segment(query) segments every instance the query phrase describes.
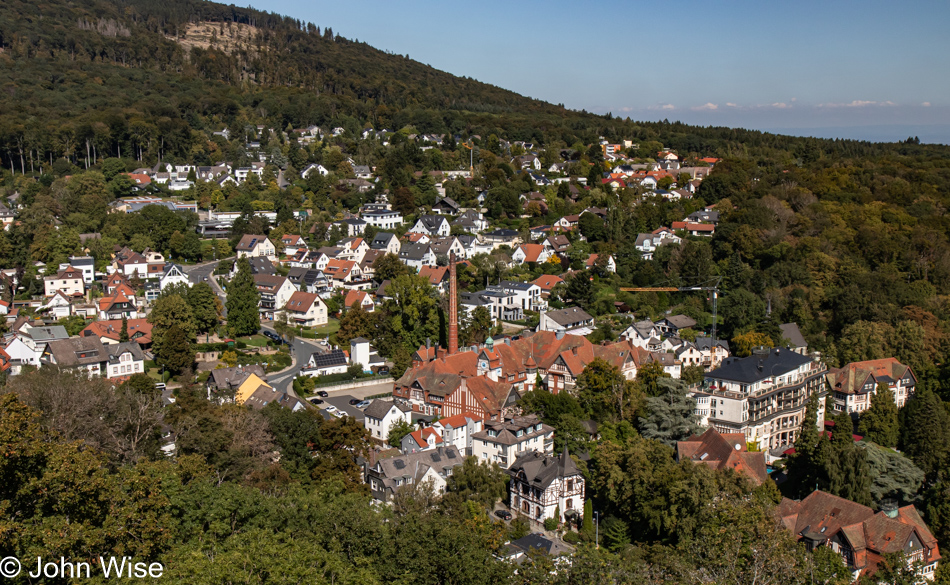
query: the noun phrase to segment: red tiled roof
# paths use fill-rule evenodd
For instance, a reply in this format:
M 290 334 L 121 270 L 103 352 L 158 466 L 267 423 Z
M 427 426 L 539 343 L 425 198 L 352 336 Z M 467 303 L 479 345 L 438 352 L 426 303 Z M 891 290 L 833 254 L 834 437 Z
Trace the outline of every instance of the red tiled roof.
M 536 284 L 544 291 L 549 292 L 555 286 L 560 283 L 564 282 L 564 280 L 558 276 L 554 275 L 543 275 L 532 281 L 532 284 Z
M 671 226 L 673 230 L 682 230 L 693 231 L 712 232 L 715 230 L 715 226 L 710 224 L 696 223 L 692 222 L 674 221 Z
M 746 476 L 758 485 L 768 480 L 768 475 L 766 469 L 764 453 L 758 452 L 748 452 L 744 434 L 739 433 L 735 434 L 721 434 L 714 428 L 710 428 L 701 435 L 695 435 L 677 443 L 678 458 L 681 460 L 687 458 L 697 463 L 702 463 L 714 469 L 731 469 Z
M 419 276 L 426 277 L 429 281 L 430 285 L 437 286 L 444 281 L 448 279 L 449 269 L 447 266 L 437 266 L 433 267 L 427 266 L 422 266 L 419 271 Z
M 314 302 L 317 302 L 319 298 L 317 294 L 298 291 L 293 293 L 286 304 L 285 309 L 293 312 L 304 313 L 308 312 Z
M 472 420 L 477 422 L 482 420 L 482 417 L 470 412 L 468 412 L 440 419 L 437 422 L 444 428 L 458 428 L 467 425 L 467 420 Z
M 525 255 L 525 262 L 537 262 L 539 257 L 544 251 L 544 246 L 539 244 L 521 244 L 519 247 Z

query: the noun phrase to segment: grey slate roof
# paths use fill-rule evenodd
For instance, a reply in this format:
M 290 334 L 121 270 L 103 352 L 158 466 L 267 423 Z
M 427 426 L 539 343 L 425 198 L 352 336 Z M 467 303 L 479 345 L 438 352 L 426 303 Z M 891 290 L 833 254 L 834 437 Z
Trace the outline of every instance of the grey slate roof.
M 582 309 L 578 307 L 569 307 L 564 309 L 549 311 L 544 314 L 549 318 L 553 320 L 560 325 L 565 326 L 587 321 L 592 320 L 592 316 Z
M 561 455 L 557 457 L 542 454 L 536 451 L 529 452 L 518 457 L 507 473 L 514 477 L 522 477 L 530 485 L 543 490 L 550 486 L 556 479 L 577 475 L 581 475 L 565 447 Z
M 263 380 L 267 378 L 263 368 L 259 365 L 255 364 L 256 365 L 240 366 L 211 370 L 210 376 L 208 380 L 208 385 L 213 385 L 219 389 L 237 388 L 253 373 Z
M 55 326 L 31 327 L 26 333 L 35 341 L 47 341 L 65 339 L 69 337 L 64 326 Z
M 418 260 L 421 261 L 430 250 L 430 244 L 414 244 L 406 243 L 400 248 L 399 255 L 400 259 Z
M 110 364 L 115 364 L 119 362 L 120 356 L 126 352 L 130 352 L 135 360 L 144 360 L 145 357 L 138 343 L 132 342 L 124 342 L 117 344 L 103 345 L 108 355 L 108 360 Z
M 392 401 L 374 400 L 371 404 L 364 409 L 364 416 L 376 419 L 382 420 L 390 410 L 394 407 L 404 412 L 410 412 L 411 409 L 401 404 L 396 403 Z
M 807 343 L 801 333 L 800 329 L 796 323 L 787 323 L 779 326 L 782 334 L 782 337 L 788 340 L 791 346 L 796 348 L 801 347 L 807 347 Z
M 508 420 L 487 422 L 484 430 L 474 433 L 472 437 L 504 445 L 513 445 L 537 436 L 553 432 L 554 428 L 542 423 L 537 415 L 516 416 Z M 519 430 L 526 431 L 520 436 L 516 436 Z M 494 435 L 490 434 L 489 430 L 495 431 Z
M 752 383 L 784 374 L 812 361 L 812 357 L 804 356 L 784 348 L 770 349 L 767 355 L 754 355 L 744 358 L 727 358 L 718 369 L 708 373 L 706 377 L 734 381 L 742 383 Z
M 107 356 L 106 350 L 97 336 L 87 336 L 52 340 L 48 343 L 47 352 L 55 358 L 57 364 L 64 367 L 77 366 L 100 363 L 106 360 Z
M 379 232 L 375 235 L 370 247 L 372 249 L 386 249 L 388 245 L 392 239 L 398 239 L 394 234 L 387 232 Z

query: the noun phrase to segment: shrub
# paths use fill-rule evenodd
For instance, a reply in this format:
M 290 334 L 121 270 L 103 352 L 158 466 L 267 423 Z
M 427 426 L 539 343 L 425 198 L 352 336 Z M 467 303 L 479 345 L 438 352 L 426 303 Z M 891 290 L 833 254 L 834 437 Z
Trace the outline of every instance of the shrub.
M 247 346 L 246 342 L 240 341 L 236 341 L 235 345 L 237 349 L 245 349 L 248 347 Z
M 558 520 L 555 518 L 546 518 L 543 523 L 545 530 L 549 531 L 553 531 L 557 529 L 558 525 Z
M 563 536 L 563 540 L 568 543 L 574 545 L 579 544 L 581 540 L 581 536 L 577 532 L 569 531 Z

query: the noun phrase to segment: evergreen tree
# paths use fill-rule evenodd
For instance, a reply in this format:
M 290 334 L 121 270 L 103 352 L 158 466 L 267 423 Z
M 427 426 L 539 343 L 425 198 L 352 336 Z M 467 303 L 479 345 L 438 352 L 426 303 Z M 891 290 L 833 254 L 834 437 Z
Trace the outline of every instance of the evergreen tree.
M 584 506 L 582 526 L 581 532 L 587 540 L 592 540 L 594 537 L 594 531 L 595 531 L 593 519 L 592 501 L 589 497 L 585 502 Z
M 901 410 L 901 429 L 900 448 L 929 478 L 933 478 L 945 465 L 950 454 L 950 418 L 944 404 L 937 395 L 928 390 L 923 390 Z
M 899 416 L 893 393 L 885 383 L 880 383 L 875 394 L 871 397 L 871 407 L 861 415 L 858 427 L 858 434 L 864 435 L 865 439 L 887 447 L 896 447 L 900 435 Z
M 195 356 L 193 346 L 187 334 L 177 325 L 173 325 L 165 334 L 161 349 L 156 354 L 158 363 L 174 374 L 179 374 L 193 365 Z
M 646 399 L 648 416 L 639 418 L 641 434 L 646 438 L 653 439 L 674 447 L 677 442 L 697 433 L 702 430 L 697 421 L 697 417 L 695 413 L 695 401 L 688 396 L 688 389 L 685 384 L 678 380 L 666 379 L 661 379 L 658 383 L 661 389 L 666 390 L 658 396 Z
M 220 301 L 215 293 L 209 284 L 205 282 L 199 282 L 188 289 L 186 300 L 194 315 L 196 328 L 199 333 L 205 333 L 214 330 L 217 326 L 219 317 Z
M 817 425 L 819 405 L 817 393 L 813 393 L 809 399 L 803 421 L 794 444 L 794 453 L 789 458 L 787 465 L 787 470 L 789 482 L 795 495 L 801 496 L 808 493 L 817 487 L 821 474 L 818 460 L 819 442 L 821 438 Z
M 127 318 L 125 314 L 123 314 L 122 323 L 119 340 L 121 343 L 129 341 L 128 328 L 128 323 Z
M 227 288 L 227 310 L 228 328 L 232 336 L 250 335 L 258 331 L 260 324 L 258 308 L 260 296 L 254 281 L 249 262 L 246 257 L 238 258 L 238 271 Z

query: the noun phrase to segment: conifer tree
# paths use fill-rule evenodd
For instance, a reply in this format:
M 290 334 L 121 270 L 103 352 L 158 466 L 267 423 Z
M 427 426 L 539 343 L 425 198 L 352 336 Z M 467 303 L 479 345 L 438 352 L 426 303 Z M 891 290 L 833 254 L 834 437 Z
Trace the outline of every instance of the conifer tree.
M 592 505 L 592 500 L 588 498 L 585 502 L 584 506 L 581 532 L 586 539 L 590 540 L 594 538 L 594 529 Z
M 927 476 L 931 481 L 946 463 L 950 454 L 950 418 L 944 404 L 938 396 L 929 390 L 919 391 L 916 397 L 907 404 L 901 412 L 901 429 L 900 448 Z
M 122 323 L 119 340 L 121 343 L 129 341 L 128 328 L 128 323 L 126 315 L 123 314 Z
M 872 396 L 870 408 L 861 415 L 857 432 L 867 439 L 885 447 L 896 447 L 900 434 L 898 410 L 895 402 L 893 393 L 886 384 L 882 383 L 877 386 L 877 392 Z
M 791 485 L 795 486 L 795 494 L 801 496 L 807 494 L 817 486 L 819 474 L 819 466 L 816 460 L 820 437 L 817 426 L 817 420 L 819 405 L 817 393 L 813 393 L 809 399 L 803 421 L 794 444 L 794 453 L 790 456 L 787 466 L 788 477 Z
M 246 257 L 238 258 L 238 272 L 227 288 L 227 311 L 228 327 L 231 334 L 235 336 L 250 335 L 256 332 L 260 325 L 258 308 L 260 297 L 251 272 L 250 264 Z

